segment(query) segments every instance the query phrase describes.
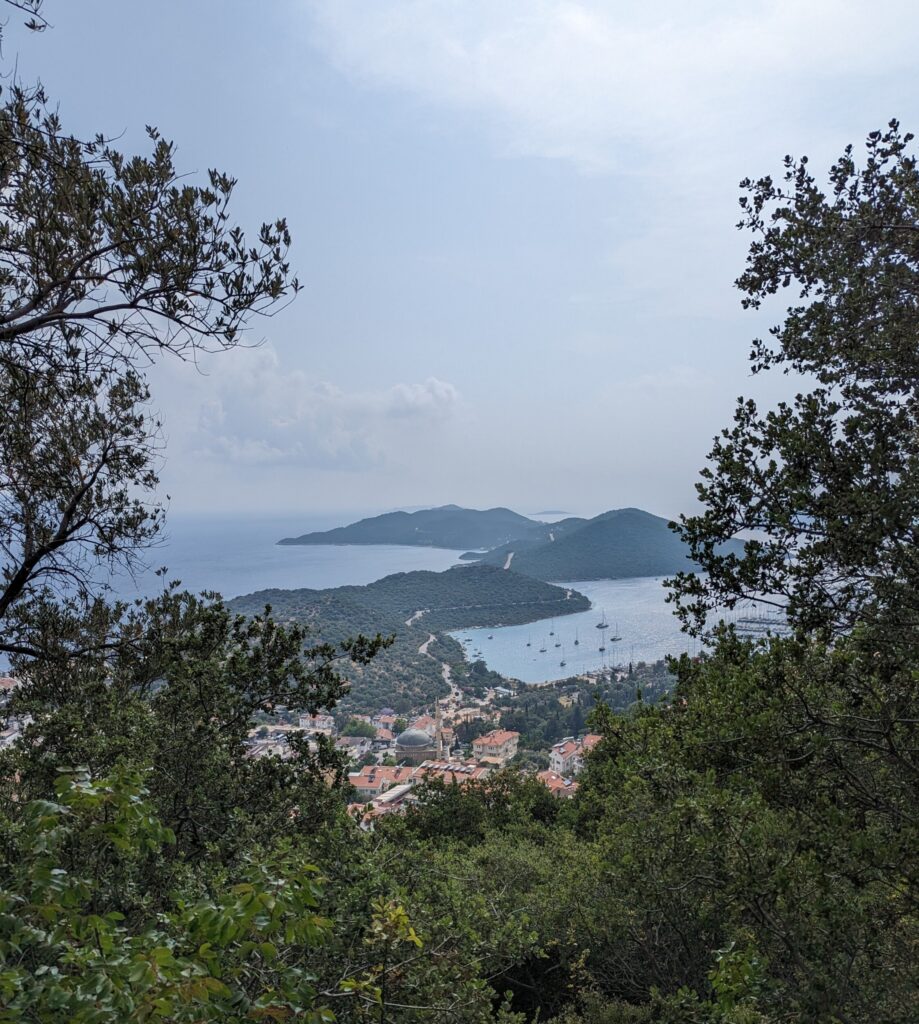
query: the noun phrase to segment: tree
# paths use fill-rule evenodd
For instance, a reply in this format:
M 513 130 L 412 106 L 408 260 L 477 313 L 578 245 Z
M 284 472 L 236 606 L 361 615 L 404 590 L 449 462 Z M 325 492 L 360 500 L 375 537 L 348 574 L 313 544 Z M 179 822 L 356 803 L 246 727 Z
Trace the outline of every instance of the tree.
M 868 136 L 864 166 L 858 168 L 851 145 L 829 171 L 829 191 L 823 192 L 805 159 L 786 158 L 782 183 L 768 177 L 743 182 L 741 227 L 754 233 L 745 271 L 737 281 L 745 307 L 755 309 L 787 287 L 797 291 L 782 323 L 754 342 L 750 358 L 754 374 L 774 368 L 801 375 L 815 385 L 763 415 L 752 400 L 739 399 L 732 428 L 721 432 L 697 488 L 705 511 L 682 519 L 678 528 L 707 577 L 681 573 L 672 584 L 684 620 L 698 630 L 709 611 L 749 597 L 775 603 L 803 630 L 847 631 L 858 621 L 874 621 L 890 640 L 919 626 L 919 354 L 916 307 L 919 296 L 919 169 L 909 147 L 913 138 L 892 121 L 888 129 Z M 721 542 L 750 530 L 743 555 L 724 553 Z
M 143 883 L 144 866 L 175 841 L 152 812 L 139 777 L 126 772 L 101 781 L 77 773 L 58 779 L 56 800 L 28 803 L 12 840 L 12 855 L 0 865 L 0 1021 L 44 1020 L 91 1021 L 107 1024 L 152 1020 L 229 1022 L 292 1016 L 316 1024 L 334 1019 L 317 992 L 308 964 L 309 950 L 327 940 L 332 923 L 317 912 L 321 889 L 314 867 L 279 857 L 266 864 L 246 863 L 244 871 L 197 899 L 176 892 L 156 902 L 153 915 L 136 909 L 128 917 L 123 893 Z
M 269 315 L 299 287 L 286 262 L 290 238 L 284 220 L 262 225 L 253 243 L 228 219 L 234 179 L 212 170 L 203 186 L 184 181 L 174 165 L 174 147 L 149 127 L 150 155 L 126 157 L 100 137 L 88 142 L 68 136 L 42 90 L 11 86 L 0 112 L 0 557 L 0 651 L 36 654 L 23 647 L 18 609 L 63 593 L 85 605 L 113 567 L 131 565 L 162 524 L 155 492 L 159 424 L 148 417 L 144 365 L 163 352 L 191 359 L 200 351 L 226 349 L 242 343 L 248 322 L 256 315 Z
M 45 0 L 2 0 L 6 5 L 17 10 L 24 18 L 24 27 L 37 32 L 42 31 L 47 27 L 48 23 L 41 11 Z
M 342 729 L 341 734 L 347 736 L 363 737 L 372 739 L 375 738 L 377 730 L 370 722 L 359 719 L 351 718 Z
M 345 780 L 343 763 L 330 744 L 321 744 L 314 755 L 303 736 L 291 735 L 292 759 L 249 759 L 245 742 L 254 717 L 282 706 L 313 712 L 333 705 L 347 688 L 337 669 L 343 656 L 365 665 L 384 641 L 355 640 L 344 645 L 310 644 L 302 627 L 277 625 L 268 613 L 248 618 L 232 614 L 221 601 L 169 591 L 126 614 L 99 603 L 90 618 L 57 614 L 32 624 L 46 633 L 30 641 L 45 653 L 29 664 L 26 682 L 13 693 L 7 712 L 29 720 L 22 743 L 0 753 L 0 772 L 10 802 L 48 797 L 62 765 L 80 765 L 96 779 L 126 766 L 136 771 L 153 769 L 148 789 L 158 816 L 176 837 L 175 851 L 189 861 L 219 853 L 227 864 L 264 837 L 279 838 L 335 812 Z M 85 653 L 75 662 L 69 655 L 75 647 Z

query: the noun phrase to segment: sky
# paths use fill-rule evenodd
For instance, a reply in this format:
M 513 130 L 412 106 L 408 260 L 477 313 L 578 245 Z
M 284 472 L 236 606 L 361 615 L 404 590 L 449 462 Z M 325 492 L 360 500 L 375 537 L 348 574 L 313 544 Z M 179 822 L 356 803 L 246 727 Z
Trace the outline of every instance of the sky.
M 238 178 L 233 215 L 247 230 L 284 215 L 294 236 L 291 261 L 304 289 L 278 316 L 250 324 L 252 345 L 189 365 L 167 359 L 151 372 L 155 411 L 163 416 L 167 444 L 160 478 L 172 512 L 240 515 L 371 511 L 449 503 L 591 513 L 634 505 L 670 517 L 693 507 L 695 482 L 715 434 L 730 422 L 737 395 L 774 403 L 794 386 L 787 378 L 750 379 L 746 361 L 751 339 L 781 317 L 781 302 L 758 315 L 743 311 L 732 282 L 742 270 L 749 238 L 736 230 L 739 179 L 780 173 L 784 154 L 808 154 L 816 170 L 895 116 L 916 131 L 918 7 L 900 2 L 565 2 L 561 0 L 162 0 L 153 5 L 101 0 L 45 0 L 50 30 L 31 36 L 9 21 L 2 46 L 24 82 L 40 77 L 70 132 L 116 135 L 124 151 L 143 151 L 148 123 L 176 142 L 176 164 L 194 180 L 215 166 Z

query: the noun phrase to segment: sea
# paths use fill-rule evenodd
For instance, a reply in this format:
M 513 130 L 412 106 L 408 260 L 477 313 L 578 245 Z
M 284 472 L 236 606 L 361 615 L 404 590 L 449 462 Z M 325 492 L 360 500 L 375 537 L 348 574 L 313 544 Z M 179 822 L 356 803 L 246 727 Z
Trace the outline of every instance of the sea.
M 324 588 L 366 584 L 393 573 L 416 570 L 442 571 L 458 563 L 459 550 L 389 545 L 278 546 L 279 539 L 339 525 L 361 517 L 350 513 L 344 515 L 267 517 L 171 516 L 161 541 L 145 556 L 145 566 L 132 577 L 124 575 L 112 579 L 113 594 L 125 600 L 156 595 L 165 580 L 180 580 L 183 588 L 197 592 L 214 591 L 228 598 L 266 589 Z M 584 593 L 593 603 L 589 611 L 526 625 L 457 631 L 455 635 L 471 659 L 482 658 L 488 667 L 507 677 L 534 684 L 640 661 L 652 662 L 669 654 L 694 653 L 694 641 L 682 634 L 670 606 L 666 604 L 662 577 L 623 580 L 563 581 L 559 584 Z M 600 621 L 607 621 L 609 629 L 597 629 Z M 159 567 L 167 569 L 163 577 L 155 573 Z
M 697 643 L 681 632 L 663 586 L 664 577 L 644 577 L 623 580 L 563 581 L 558 584 L 577 591 L 590 598 L 591 608 L 587 611 L 535 623 L 488 629 L 461 630 L 451 633 L 463 646 L 469 659 L 482 658 L 490 669 L 525 683 L 536 684 L 643 662 L 654 662 L 668 655 L 678 655 L 683 652 L 696 653 Z

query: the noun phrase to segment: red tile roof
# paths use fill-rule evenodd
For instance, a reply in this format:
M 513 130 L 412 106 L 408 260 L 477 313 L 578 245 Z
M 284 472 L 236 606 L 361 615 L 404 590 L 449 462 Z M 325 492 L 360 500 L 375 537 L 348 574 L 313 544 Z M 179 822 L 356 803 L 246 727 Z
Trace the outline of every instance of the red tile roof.
M 496 729 L 472 741 L 474 746 L 483 746 L 502 745 L 515 738 L 519 738 L 519 732 L 499 729 Z
M 553 796 L 560 798 L 572 798 L 576 792 L 578 787 L 578 783 L 570 779 L 566 779 L 554 772 L 547 770 L 537 772 L 537 777 L 549 789 Z

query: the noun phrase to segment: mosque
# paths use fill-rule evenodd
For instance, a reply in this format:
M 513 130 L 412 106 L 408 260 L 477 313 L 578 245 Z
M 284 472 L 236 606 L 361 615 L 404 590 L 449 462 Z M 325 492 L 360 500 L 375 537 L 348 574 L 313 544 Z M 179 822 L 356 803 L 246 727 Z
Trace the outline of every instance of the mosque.
M 449 755 L 449 749 L 445 748 L 439 703 L 436 707 L 433 729 L 423 727 L 417 722 L 396 737 L 394 754 L 397 760 L 419 765 L 428 760 L 440 760 Z

